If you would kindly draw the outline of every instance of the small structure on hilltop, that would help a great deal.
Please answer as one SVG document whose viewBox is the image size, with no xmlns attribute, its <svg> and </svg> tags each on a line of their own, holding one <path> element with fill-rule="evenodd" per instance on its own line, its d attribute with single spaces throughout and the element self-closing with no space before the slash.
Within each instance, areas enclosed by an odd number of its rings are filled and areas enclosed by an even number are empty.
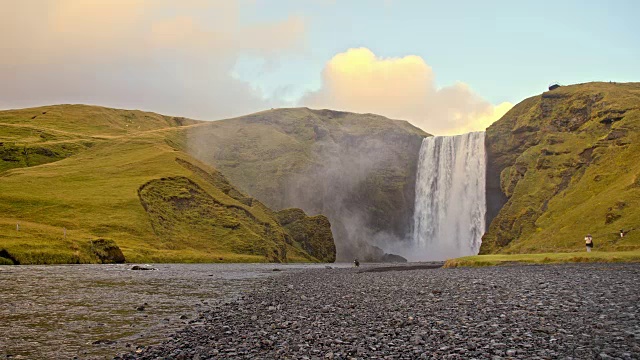
<svg viewBox="0 0 640 360">
<path fill-rule="evenodd" d="M 560 87 L 561 85 L 557 83 L 553 83 L 548 86 L 548 90 L 551 91 L 556 89 Z"/>
</svg>

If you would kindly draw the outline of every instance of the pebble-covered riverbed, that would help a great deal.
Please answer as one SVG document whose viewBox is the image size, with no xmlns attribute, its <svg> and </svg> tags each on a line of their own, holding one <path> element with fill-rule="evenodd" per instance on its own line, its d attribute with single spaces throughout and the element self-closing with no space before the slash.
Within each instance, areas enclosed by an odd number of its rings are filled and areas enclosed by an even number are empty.
<svg viewBox="0 0 640 360">
<path fill-rule="evenodd" d="M 640 264 L 572 264 L 567 265 L 518 266 L 373 272 L 351 269 L 323 269 L 287 274 L 260 281 L 254 291 L 228 303 L 212 303 L 208 310 L 160 346 L 154 346 L 138 353 L 124 354 L 124 358 L 152 359 L 157 358 L 179 359 L 234 358 L 261 359 L 508 359 L 636 359 L 640 358 Z"/>
<path fill-rule="evenodd" d="M 311 267 L 324 267 L 324 265 L 230 264 L 202 264 L 196 265 L 166 264 L 154 266 L 158 271 L 132 271 L 132 265 L 9 266 L 0 266 L 0 358 L 23 359 L 110 358 L 121 351 L 133 351 L 142 346 L 159 343 L 194 319 L 198 313 L 207 309 L 211 304 L 225 301 L 252 290 L 254 285 L 261 278 Z M 274 273 L 273 268 L 284 271 Z"/>
</svg>

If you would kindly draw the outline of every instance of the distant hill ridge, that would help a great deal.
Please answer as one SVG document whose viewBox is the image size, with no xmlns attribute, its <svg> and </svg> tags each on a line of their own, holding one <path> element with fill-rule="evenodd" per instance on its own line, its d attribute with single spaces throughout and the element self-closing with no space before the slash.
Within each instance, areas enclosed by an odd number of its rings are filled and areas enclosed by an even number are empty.
<svg viewBox="0 0 640 360">
<path fill-rule="evenodd" d="M 291 207 L 301 208 L 310 214 L 324 214 L 329 218 L 336 243 L 338 260 L 352 261 L 354 257 L 370 261 L 381 261 L 387 258 L 381 249 L 384 245 L 410 240 L 414 203 L 417 160 L 423 137 L 431 136 L 406 121 L 394 120 L 378 115 L 303 108 L 283 108 L 269 110 L 236 118 L 217 121 L 186 130 L 188 152 L 200 160 L 219 169 L 235 184 L 270 207 L 276 209 Z"/>
</svg>

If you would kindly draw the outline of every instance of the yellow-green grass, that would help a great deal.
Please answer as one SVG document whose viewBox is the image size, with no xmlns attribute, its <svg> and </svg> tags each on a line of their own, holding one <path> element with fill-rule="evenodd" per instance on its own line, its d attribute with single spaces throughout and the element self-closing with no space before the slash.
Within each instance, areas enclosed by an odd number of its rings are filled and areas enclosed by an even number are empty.
<svg viewBox="0 0 640 360">
<path fill-rule="evenodd" d="M 126 110 L 107 108 L 98 106 L 78 105 L 54 105 L 27 109 L 9 110 L 0 112 L 0 124 L 11 125 L 38 130 L 46 129 L 61 134 L 104 137 L 132 134 L 147 131 L 198 123 L 193 120 L 166 116 L 154 113 L 135 110 Z"/>
<path fill-rule="evenodd" d="M 256 238 L 265 239 L 259 248 L 269 252 L 281 246 L 286 248 L 286 261 L 318 261 L 292 244 L 277 243 L 286 235 L 275 219 L 273 212 L 258 202 L 248 206 L 229 196 L 218 187 L 179 163 L 176 159 L 182 159 L 192 163 L 208 172 L 216 171 L 196 161 L 179 148 L 184 141 L 183 129 L 193 125 L 178 127 L 175 120 L 156 114 L 81 106 L 56 106 L 41 108 L 0 112 L 0 138 L 14 146 L 25 146 L 35 143 L 50 144 L 31 134 L 58 134 L 66 140 L 85 141 L 92 144 L 39 163 L 13 162 L 16 166 L 0 169 L 0 250 L 5 250 L 20 263 L 88 263 L 99 261 L 90 251 L 91 240 L 102 238 L 113 240 L 122 250 L 128 262 L 267 262 L 275 259 L 252 251 Z M 233 234 L 221 234 L 217 228 L 209 232 L 184 233 L 169 241 L 156 234 L 138 195 L 138 189 L 150 180 L 183 176 L 194 182 L 222 207 L 243 208 L 256 220 L 245 220 Z M 272 229 L 267 236 L 257 232 L 267 225 Z M 16 223 L 20 223 L 20 230 L 16 232 Z M 68 230 L 63 238 L 63 228 Z M 242 252 L 238 248 L 251 250 Z"/>
<path fill-rule="evenodd" d="M 640 250 L 607 252 L 595 250 L 589 253 L 585 251 L 578 252 L 558 253 L 515 254 L 504 254 L 482 255 L 470 256 L 446 260 L 444 267 L 448 268 L 461 267 L 471 267 L 492 266 L 517 263 L 536 264 L 575 263 L 598 262 L 606 263 L 621 262 L 640 262 Z"/>
</svg>

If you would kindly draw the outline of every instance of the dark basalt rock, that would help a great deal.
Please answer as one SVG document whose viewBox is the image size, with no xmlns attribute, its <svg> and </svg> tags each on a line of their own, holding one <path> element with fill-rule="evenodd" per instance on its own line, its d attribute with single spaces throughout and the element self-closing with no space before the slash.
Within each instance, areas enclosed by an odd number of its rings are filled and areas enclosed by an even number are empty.
<svg viewBox="0 0 640 360">
<path fill-rule="evenodd" d="M 130 269 L 133 270 L 157 270 L 157 269 L 147 265 L 135 265 Z"/>
<path fill-rule="evenodd" d="M 407 261 L 407 259 L 401 256 L 393 254 L 385 253 L 382 258 L 381 260 L 382 262 L 393 263 L 406 263 Z"/>
</svg>

